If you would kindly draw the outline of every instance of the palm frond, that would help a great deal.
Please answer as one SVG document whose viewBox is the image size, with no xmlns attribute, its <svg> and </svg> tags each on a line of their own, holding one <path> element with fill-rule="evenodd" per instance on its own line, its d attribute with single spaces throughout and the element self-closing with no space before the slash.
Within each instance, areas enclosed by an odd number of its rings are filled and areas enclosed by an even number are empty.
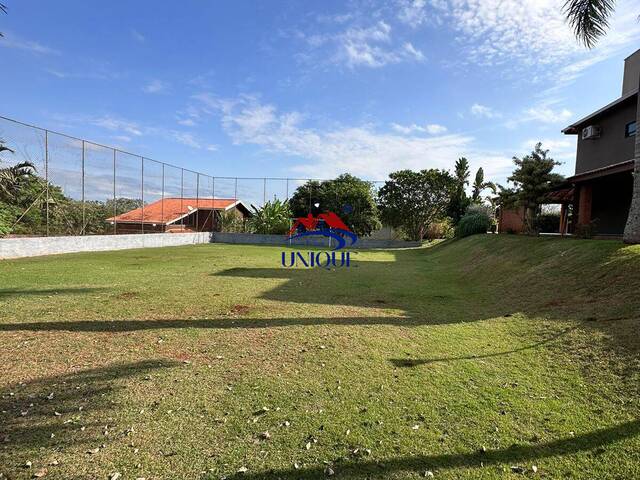
<svg viewBox="0 0 640 480">
<path fill-rule="evenodd" d="M 613 12 L 615 7 L 615 0 L 567 0 L 564 5 L 563 9 L 569 24 L 573 30 L 576 37 L 588 48 L 593 48 L 597 42 L 606 32 L 609 27 L 609 19 Z"/>
</svg>

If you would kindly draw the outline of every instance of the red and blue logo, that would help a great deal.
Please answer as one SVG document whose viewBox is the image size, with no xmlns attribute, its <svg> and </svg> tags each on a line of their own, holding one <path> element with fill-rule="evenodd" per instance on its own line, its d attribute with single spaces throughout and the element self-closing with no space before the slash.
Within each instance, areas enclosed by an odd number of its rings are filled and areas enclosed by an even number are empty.
<svg viewBox="0 0 640 480">
<path fill-rule="evenodd" d="M 351 246 L 355 244 L 358 238 L 341 219 L 338 215 L 332 212 L 318 214 L 317 218 L 310 213 L 305 217 L 298 217 L 294 223 L 288 234 L 287 240 L 305 237 L 316 236 L 326 237 L 335 240 L 335 245 L 331 250 L 339 250 L 347 246 Z"/>
</svg>

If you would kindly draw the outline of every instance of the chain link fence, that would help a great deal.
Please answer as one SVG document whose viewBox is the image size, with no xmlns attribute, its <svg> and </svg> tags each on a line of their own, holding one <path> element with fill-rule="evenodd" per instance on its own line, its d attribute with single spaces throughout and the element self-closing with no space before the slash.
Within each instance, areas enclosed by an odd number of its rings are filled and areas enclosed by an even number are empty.
<svg viewBox="0 0 640 480">
<path fill-rule="evenodd" d="M 165 163 L 118 149 L 0 116 L 0 141 L 11 150 L 1 153 L 0 170 L 27 162 L 33 166 L 36 174 L 25 177 L 19 190 L 11 193 L 11 202 L 0 200 L 0 225 L 4 216 L 5 230 L 0 229 L 0 235 L 23 236 L 51 236 L 135 233 L 145 234 L 208 231 L 245 231 L 246 217 L 273 200 L 288 201 L 299 186 L 309 183 L 308 212 L 313 212 L 317 200 L 313 192 L 320 181 L 306 178 L 240 177 L 219 177 Z M 385 182 L 369 181 L 374 197 Z M 376 235 L 380 238 L 393 239 L 395 233 L 383 230 Z M 228 210 L 235 212 L 237 218 L 225 219 Z M 357 212 L 362 206 L 356 202 L 348 207 Z"/>
</svg>

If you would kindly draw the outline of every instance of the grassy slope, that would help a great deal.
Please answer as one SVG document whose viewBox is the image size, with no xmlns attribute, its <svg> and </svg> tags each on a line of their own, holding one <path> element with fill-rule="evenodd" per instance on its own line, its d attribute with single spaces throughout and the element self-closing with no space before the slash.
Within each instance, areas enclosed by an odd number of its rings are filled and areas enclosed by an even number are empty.
<svg viewBox="0 0 640 480">
<path fill-rule="evenodd" d="M 350 271 L 286 270 L 279 267 L 279 248 L 213 245 L 75 255 L 1 262 L 0 300 L 0 441 L 0 472 L 12 478 L 26 478 L 46 466 L 49 478 L 105 478 L 116 470 L 126 478 L 234 478 L 242 466 L 249 470 L 238 478 L 318 478 L 329 465 L 338 478 L 417 478 L 429 469 L 439 478 L 502 478 L 511 466 L 538 467 L 537 477 L 552 478 L 630 478 L 640 476 L 639 364 L 640 248 L 605 242 L 486 236 L 418 250 L 359 252 Z"/>
</svg>

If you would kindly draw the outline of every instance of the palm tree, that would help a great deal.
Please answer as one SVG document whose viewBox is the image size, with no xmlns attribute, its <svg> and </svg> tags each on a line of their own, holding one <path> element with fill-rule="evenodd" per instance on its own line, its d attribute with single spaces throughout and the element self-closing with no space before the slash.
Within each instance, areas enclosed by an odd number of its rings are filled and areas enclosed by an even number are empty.
<svg viewBox="0 0 640 480">
<path fill-rule="evenodd" d="M 9 199 L 14 196 L 21 182 L 28 177 L 32 176 L 35 172 L 35 167 L 31 162 L 25 161 L 9 167 L 0 168 L 0 199 Z M 8 147 L 4 145 L 4 141 L 0 140 L 0 153 L 5 152 L 15 153 L 14 151 Z"/>
<path fill-rule="evenodd" d="M 458 187 L 463 189 L 469 182 L 469 177 L 470 173 L 468 160 L 464 157 L 460 157 L 456 162 L 455 167 L 455 176 Z"/>
<path fill-rule="evenodd" d="M 7 8 L 4 4 L 0 3 L 0 12 L 7 14 Z M 0 37 L 2 37 L 4 36 L 1 31 L 0 33 Z"/>
<path fill-rule="evenodd" d="M 615 8 L 615 0 L 567 0 L 564 6 L 564 10 L 568 21 L 578 39 L 589 49 L 593 48 L 597 42 L 606 32 L 609 26 L 609 20 Z M 624 243 L 640 243 L 640 134 L 635 135 L 635 151 L 633 196 L 623 236 Z M 640 126 L 640 77 L 637 98 L 636 124 Z"/>
<path fill-rule="evenodd" d="M 469 177 L 470 173 L 468 160 L 463 156 L 456 161 L 454 169 L 455 186 L 448 209 L 448 216 L 452 218 L 455 225 L 464 214 L 470 202 L 465 192 L 465 188 L 469 183 Z"/>
<path fill-rule="evenodd" d="M 492 182 L 484 182 L 484 172 L 482 167 L 480 167 L 477 172 L 475 178 L 472 188 L 472 202 L 477 203 L 481 202 L 481 196 L 482 192 L 486 189 L 491 189 L 494 195 L 496 194 L 496 185 Z"/>
</svg>

